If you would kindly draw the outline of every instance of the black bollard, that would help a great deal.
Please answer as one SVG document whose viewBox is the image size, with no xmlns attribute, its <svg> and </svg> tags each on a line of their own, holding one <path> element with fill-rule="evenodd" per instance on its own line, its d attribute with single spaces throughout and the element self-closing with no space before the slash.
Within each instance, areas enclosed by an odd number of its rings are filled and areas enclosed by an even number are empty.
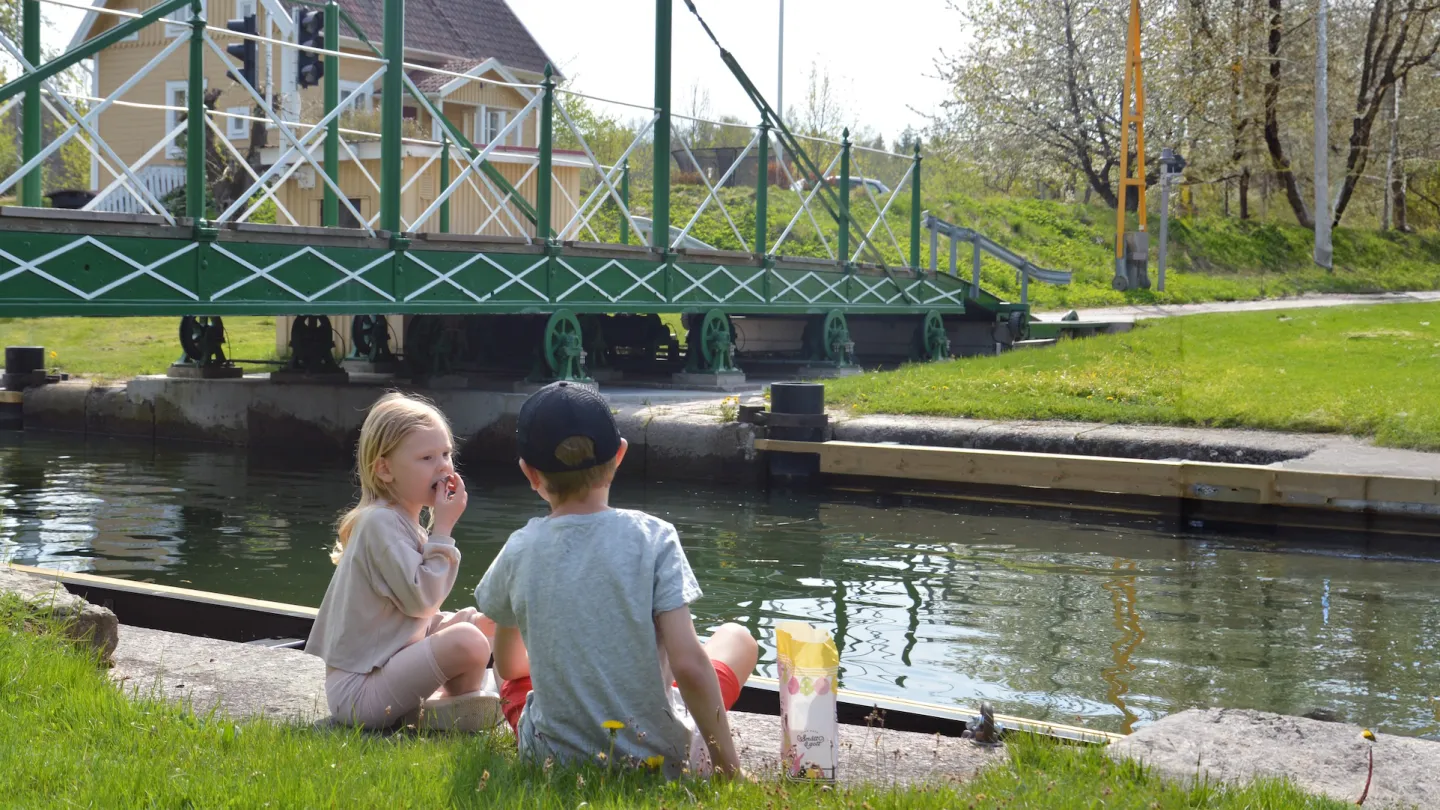
<svg viewBox="0 0 1440 810">
<path fill-rule="evenodd" d="M 815 383 L 776 383 L 771 386 L 771 409 L 766 419 L 767 435 L 769 439 L 809 442 L 824 442 L 828 420 L 824 411 L 824 385 Z M 819 454 L 771 452 L 767 454 L 771 485 L 790 486 L 814 485 L 819 481 Z"/>
<path fill-rule="evenodd" d="M 35 384 L 43 384 L 45 365 L 45 347 L 25 346 L 11 346 L 5 348 L 5 359 L 4 386 L 5 390 L 18 391 Z"/>
</svg>

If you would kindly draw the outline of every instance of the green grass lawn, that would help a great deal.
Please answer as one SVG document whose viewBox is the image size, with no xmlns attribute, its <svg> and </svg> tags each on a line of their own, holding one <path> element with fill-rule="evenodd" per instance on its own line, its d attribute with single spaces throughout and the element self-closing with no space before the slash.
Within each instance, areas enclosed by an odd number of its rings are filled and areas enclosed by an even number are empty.
<svg viewBox="0 0 1440 810">
<path fill-rule="evenodd" d="M 165 702 L 127 700 L 89 656 L 55 633 L 38 632 L 16 601 L 0 598 L 0 795 L 7 806 L 162 807 L 166 808 L 463 807 L 619 808 L 623 807 L 802 808 L 1116 808 L 1341 808 L 1347 805 L 1306 796 L 1287 784 L 1263 781 L 1237 790 L 1202 786 L 1187 789 L 1165 784 L 1138 765 L 1112 763 L 1100 749 L 1073 749 L 1038 740 L 1016 739 L 1008 762 L 983 774 L 973 783 L 908 790 L 886 787 L 834 790 L 784 783 L 764 774 L 754 783 L 660 782 L 648 774 L 608 772 L 596 766 L 577 770 L 519 765 L 510 734 L 375 736 L 351 730 L 320 730 L 261 722 L 233 723 L 220 716 L 198 717 Z"/>
<path fill-rule="evenodd" d="M 0 319 L 0 346 L 37 345 L 46 347 L 47 366 L 74 374 L 104 379 L 127 379 L 138 375 L 162 373 L 182 355 L 178 336 L 180 319 L 176 317 L 83 318 Z M 229 342 L 226 356 L 262 360 L 275 358 L 275 323 L 273 317 L 236 317 L 224 319 Z"/>
<path fill-rule="evenodd" d="M 1188 425 L 1343 433 L 1374 437 L 1378 444 L 1440 451 L 1440 304 L 1409 304 L 1194 316 L 1141 321 L 1131 333 L 1062 341 L 1054 347 L 909 367 L 826 382 L 829 402 L 857 413 L 921 414 L 1005 420 L 1059 419 L 1111 423 Z"/>
</svg>

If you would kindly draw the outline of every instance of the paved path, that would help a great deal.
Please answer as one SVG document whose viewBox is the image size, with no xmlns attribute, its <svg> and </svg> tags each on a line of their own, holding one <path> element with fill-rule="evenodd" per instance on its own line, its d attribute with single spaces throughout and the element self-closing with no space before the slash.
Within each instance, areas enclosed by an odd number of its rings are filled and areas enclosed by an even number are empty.
<svg viewBox="0 0 1440 810">
<path fill-rule="evenodd" d="M 1417 292 L 1370 294 L 1308 294 L 1295 297 L 1246 301 L 1224 301 L 1193 304 L 1140 304 L 1117 307 L 1078 309 L 1081 320 L 1130 321 L 1143 319 L 1228 312 L 1249 312 L 1322 307 L 1408 303 L 1440 302 L 1440 291 L 1417 291 Z M 1063 315 L 1065 311 L 1045 311 L 1036 314 L 1044 320 L 1051 320 Z"/>
</svg>

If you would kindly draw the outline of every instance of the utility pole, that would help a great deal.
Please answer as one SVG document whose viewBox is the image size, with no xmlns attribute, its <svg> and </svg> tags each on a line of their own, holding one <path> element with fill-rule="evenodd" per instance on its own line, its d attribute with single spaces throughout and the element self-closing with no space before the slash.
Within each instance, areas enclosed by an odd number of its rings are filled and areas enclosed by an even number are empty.
<svg viewBox="0 0 1440 810">
<path fill-rule="evenodd" d="M 1316 85 L 1314 123 L 1314 182 L 1315 192 L 1314 215 L 1315 225 L 1314 260 L 1316 264 L 1329 270 L 1333 269 L 1333 257 L 1331 237 L 1332 213 L 1328 191 L 1328 38 L 1327 26 L 1328 0 L 1317 0 L 1318 5 L 1316 17 L 1317 33 Z"/>
</svg>

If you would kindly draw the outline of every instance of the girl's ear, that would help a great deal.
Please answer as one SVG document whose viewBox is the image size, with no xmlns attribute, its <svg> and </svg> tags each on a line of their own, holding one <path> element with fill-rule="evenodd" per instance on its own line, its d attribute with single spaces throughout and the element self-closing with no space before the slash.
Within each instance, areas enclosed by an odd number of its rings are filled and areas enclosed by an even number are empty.
<svg viewBox="0 0 1440 810">
<path fill-rule="evenodd" d="M 376 460 L 374 470 L 377 478 L 381 481 L 388 484 L 393 482 L 394 477 L 387 458 L 382 456 Z"/>
</svg>

